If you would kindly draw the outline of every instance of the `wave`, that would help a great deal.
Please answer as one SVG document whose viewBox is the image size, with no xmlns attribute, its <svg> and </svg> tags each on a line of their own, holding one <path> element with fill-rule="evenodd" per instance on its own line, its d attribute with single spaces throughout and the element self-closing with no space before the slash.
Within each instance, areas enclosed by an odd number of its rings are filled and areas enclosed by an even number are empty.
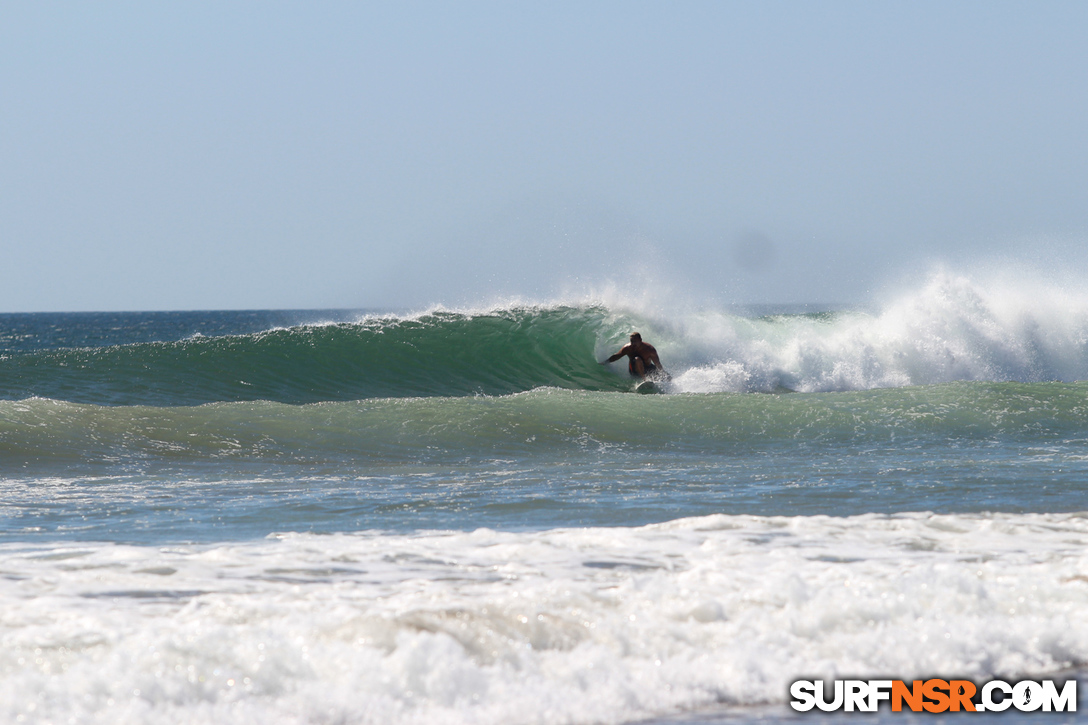
<svg viewBox="0 0 1088 725">
<path fill-rule="evenodd" d="M 753 316 L 727 310 L 699 309 L 675 312 L 623 304 L 514 305 L 479 311 L 437 311 L 411 316 L 367 317 L 357 321 L 278 328 L 255 333 L 95 347 L 42 350 L 0 356 L 0 399 L 44 398 L 108 405 L 191 405 L 223 401 L 267 400 L 293 404 L 374 398 L 503 395 L 545 387 L 614 392 L 632 388 L 622 362 L 606 368 L 596 362 L 618 348 L 632 329 L 640 329 L 658 348 L 673 377 L 667 392 L 680 393 L 867 390 L 962 381 L 1042 382 L 1088 380 L 1088 292 L 1038 284 L 978 281 L 941 271 L 874 313 L 859 310 Z"/>
<path fill-rule="evenodd" d="M 509 396 L 394 398 L 322 403 L 299 406 L 263 401 L 210 404 L 194 407 L 100 406 L 41 399 L 0 402 L 0 456 L 10 474 L 61 475 L 74 471 L 131 472 L 200 469 L 267 472 L 278 467 L 296 475 L 301 468 L 324 476 L 410 465 L 452 465 L 466 462 L 541 457 L 553 461 L 606 450 L 727 456 L 779 451 L 783 446 L 813 450 L 840 447 L 853 450 L 858 446 L 923 447 L 955 441 L 987 441 L 998 439 L 1043 446 L 1081 438 L 1088 425 L 1088 382 L 1072 383 L 966 383 L 841 393 L 833 396 L 809 394 L 764 396 L 728 394 L 648 396 L 542 389 Z"/>
</svg>

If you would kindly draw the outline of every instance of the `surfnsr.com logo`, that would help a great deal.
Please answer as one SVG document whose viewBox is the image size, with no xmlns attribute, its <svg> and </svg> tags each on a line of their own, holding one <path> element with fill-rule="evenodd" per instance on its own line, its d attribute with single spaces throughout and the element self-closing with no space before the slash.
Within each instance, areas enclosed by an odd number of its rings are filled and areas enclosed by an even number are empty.
<svg viewBox="0 0 1088 725">
<path fill-rule="evenodd" d="M 1077 681 L 1071 678 L 1060 689 L 1053 680 L 1008 682 L 994 680 L 986 683 L 980 688 L 968 680 L 913 680 L 910 685 L 900 680 L 834 680 L 832 691 L 825 694 L 825 683 L 821 680 L 798 680 L 790 686 L 791 707 L 801 713 L 817 708 L 823 711 L 876 712 L 881 702 L 888 701 L 893 712 L 901 712 L 905 708 L 914 712 L 1000 712 L 1012 707 L 1023 712 L 1075 712 L 1077 708 Z"/>
</svg>

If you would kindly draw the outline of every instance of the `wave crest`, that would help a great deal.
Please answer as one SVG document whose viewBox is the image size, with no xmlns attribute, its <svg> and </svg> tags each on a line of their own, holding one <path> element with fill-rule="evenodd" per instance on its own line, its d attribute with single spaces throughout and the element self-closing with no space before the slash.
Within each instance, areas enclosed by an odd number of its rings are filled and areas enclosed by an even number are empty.
<svg viewBox="0 0 1088 725">
<path fill-rule="evenodd" d="M 982 285 L 966 277 L 939 271 L 920 288 L 903 295 L 876 314 L 856 311 L 830 314 L 776 315 L 750 319 L 710 312 L 694 315 L 679 326 L 673 357 L 681 358 L 682 373 L 675 378 L 675 390 L 685 392 L 798 390 L 808 392 L 858 390 L 963 381 L 1026 382 L 1082 380 L 1088 378 L 1088 294 L 1044 286 L 1001 283 Z"/>
</svg>

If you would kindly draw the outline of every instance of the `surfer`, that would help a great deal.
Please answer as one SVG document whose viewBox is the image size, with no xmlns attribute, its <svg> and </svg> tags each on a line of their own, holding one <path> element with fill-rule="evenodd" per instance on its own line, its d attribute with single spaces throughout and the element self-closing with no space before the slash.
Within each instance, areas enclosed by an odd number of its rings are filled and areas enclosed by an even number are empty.
<svg viewBox="0 0 1088 725">
<path fill-rule="evenodd" d="M 625 356 L 629 357 L 629 373 L 645 380 L 649 374 L 659 370 L 667 375 L 655 348 L 642 340 L 640 333 L 635 332 L 630 335 L 630 342 L 601 364 L 611 363 Z"/>
</svg>

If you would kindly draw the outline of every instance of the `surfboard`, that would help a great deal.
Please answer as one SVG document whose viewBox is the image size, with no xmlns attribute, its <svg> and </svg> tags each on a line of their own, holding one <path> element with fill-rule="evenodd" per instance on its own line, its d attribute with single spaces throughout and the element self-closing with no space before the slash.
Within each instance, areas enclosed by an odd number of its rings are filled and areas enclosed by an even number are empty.
<svg viewBox="0 0 1088 725">
<path fill-rule="evenodd" d="M 634 391 L 641 394 L 665 393 L 665 383 L 671 382 L 671 376 L 668 372 L 654 370 L 648 376 L 636 384 Z"/>
</svg>

